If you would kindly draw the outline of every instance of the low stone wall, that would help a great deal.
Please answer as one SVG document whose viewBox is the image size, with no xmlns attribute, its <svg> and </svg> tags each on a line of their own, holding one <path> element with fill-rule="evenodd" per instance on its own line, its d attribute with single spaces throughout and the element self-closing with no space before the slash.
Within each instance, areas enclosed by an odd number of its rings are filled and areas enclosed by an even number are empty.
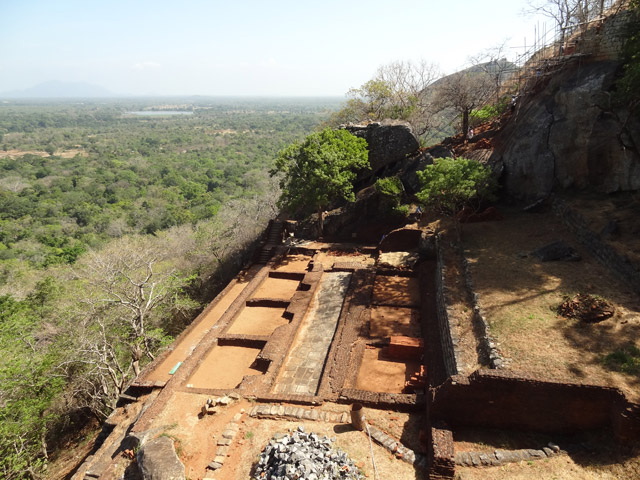
<svg viewBox="0 0 640 480">
<path fill-rule="evenodd" d="M 474 290 L 468 259 L 463 255 L 463 260 L 465 283 L 471 295 L 474 315 L 473 317 L 474 327 L 482 356 L 486 357 L 491 368 L 504 368 L 504 360 L 496 347 L 495 340 L 491 337 L 489 324 L 484 313 L 480 307 L 478 300 L 479 296 Z"/>
<path fill-rule="evenodd" d="M 621 441 L 638 434 L 640 421 L 635 404 L 629 403 L 619 389 L 578 383 L 544 381 L 517 375 L 512 372 L 483 369 L 475 372 L 468 377 L 454 376 L 448 382 L 433 390 L 429 410 L 432 418 L 444 421 L 453 427 L 462 426 L 484 427 L 561 433 L 572 433 L 594 429 L 611 427 L 617 440 Z"/>
<path fill-rule="evenodd" d="M 580 242 L 586 246 L 595 257 L 621 279 L 633 287 L 640 292 L 640 272 L 637 267 L 630 263 L 628 259 L 621 255 L 605 242 L 601 239 L 599 235 L 589 230 L 587 223 L 583 217 L 577 212 L 569 207 L 562 199 L 554 196 L 552 205 L 553 211 L 560 217 L 563 222 L 576 236 Z"/>
</svg>

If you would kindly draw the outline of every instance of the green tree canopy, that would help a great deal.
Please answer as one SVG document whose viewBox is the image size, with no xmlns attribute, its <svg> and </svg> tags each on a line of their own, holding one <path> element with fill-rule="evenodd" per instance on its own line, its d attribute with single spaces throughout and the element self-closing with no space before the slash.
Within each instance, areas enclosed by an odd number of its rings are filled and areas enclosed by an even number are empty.
<svg viewBox="0 0 640 480">
<path fill-rule="evenodd" d="M 271 175 L 283 174 L 279 184 L 282 190 L 280 205 L 290 209 L 304 212 L 317 211 L 319 232 L 322 233 L 322 212 L 335 199 L 354 200 L 353 183 L 358 170 L 369 168 L 367 146 L 366 140 L 357 137 L 345 130 L 326 129 L 310 135 L 301 143 L 295 142 L 279 152 Z"/>
<path fill-rule="evenodd" d="M 420 202 L 426 206 L 435 207 L 444 213 L 453 214 L 466 206 L 470 206 L 483 200 L 493 200 L 496 187 L 496 182 L 489 167 L 483 165 L 476 161 L 463 158 L 456 159 L 450 158 L 437 158 L 432 165 L 428 165 L 422 172 L 417 172 L 423 187 L 416 195 Z"/>
</svg>

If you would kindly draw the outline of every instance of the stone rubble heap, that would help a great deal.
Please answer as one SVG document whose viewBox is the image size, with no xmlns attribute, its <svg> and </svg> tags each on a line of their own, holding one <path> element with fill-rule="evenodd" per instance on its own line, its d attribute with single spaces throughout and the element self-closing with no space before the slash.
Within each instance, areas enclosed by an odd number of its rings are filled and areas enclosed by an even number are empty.
<svg viewBox="0 0 640 480">
<path fill-rule="evenodd" d="M 360 480 L 364 479 L 358 469 L 345 453 L 332 447 L 333 439 L 312 433 L 305 433 L 304 428 L 300 426 L 290 434 L 276 434 L 262 452 L 253 477 L 256 480 L 295 480 L 299 479 L 312 480 L 336 480 L 341 479 Z"/>
</svg>

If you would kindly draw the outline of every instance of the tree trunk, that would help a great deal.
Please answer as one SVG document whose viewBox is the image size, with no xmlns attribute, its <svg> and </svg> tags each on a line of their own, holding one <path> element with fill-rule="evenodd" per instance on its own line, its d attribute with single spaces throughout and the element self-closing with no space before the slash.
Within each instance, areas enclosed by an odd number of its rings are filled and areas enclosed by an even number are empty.
<svg viewBox="0 0 640 480">
<path fill-rule="evenodd" d="M 317 223 L 318 230 L 318 236 L 319 240 L 322 237 L 323 233 L 323 216 L 324 212 L 322 207 L 318 207 L 318 225 Z"/>
<path fill-rule="evenodd" d="M 463 113 L 462 124 L 462 131 L 464 138 L 467 138 L 469 127 L 469 115 L 470 109 L 464 109 Z"/>
</svg>

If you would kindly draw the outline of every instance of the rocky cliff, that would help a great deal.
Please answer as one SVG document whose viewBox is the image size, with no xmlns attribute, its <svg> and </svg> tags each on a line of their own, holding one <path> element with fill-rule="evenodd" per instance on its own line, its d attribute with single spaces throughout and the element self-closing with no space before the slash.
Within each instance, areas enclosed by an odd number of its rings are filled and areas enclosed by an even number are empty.
<svg viewBox="0 0 640 480">
<path fill-rule="evenodd" d="M 615 107 L 611 99 L 621 66 L 615 55 L 599 56 L 584 54 L 557 58 L 553 70 L 541 72 L 529 80 L 526 92 L 519 98 L 517 107 L 506 125 L 492 142 L 494 147 L 490 162 L 503 168 L 502 186 L 509 196 L 528 201 L 544 197 L 554 190 L 565 189 L 589 189 L 607 193 L 640 189 L 640 121 L 631 117 L 625 107 Z"/>
</svg>

